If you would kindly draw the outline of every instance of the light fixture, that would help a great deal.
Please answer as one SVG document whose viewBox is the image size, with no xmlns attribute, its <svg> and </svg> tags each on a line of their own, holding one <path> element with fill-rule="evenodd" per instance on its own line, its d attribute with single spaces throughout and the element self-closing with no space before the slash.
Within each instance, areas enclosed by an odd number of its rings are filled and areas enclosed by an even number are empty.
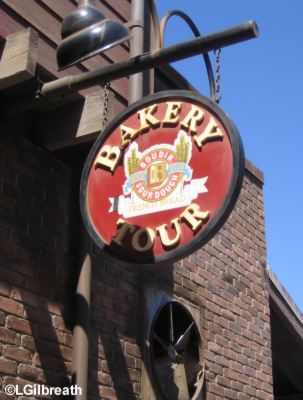
<svg viewBox="0 0 303 400">
<path fill-rule="evenodd" d="M 81 0 L 79 4 L 78 8 L 65 18 L 62 25 L 61 32 L 62 40 L 57 49 L 57 57 L 58 69 L 62 70 L 99 53 L 107 50 L 125 41 L 130 39 L 130 32 L 122 22 L 109 19 L 105 17 L 103 13 L 92 4 L 91 0 Z"/>
</svg>

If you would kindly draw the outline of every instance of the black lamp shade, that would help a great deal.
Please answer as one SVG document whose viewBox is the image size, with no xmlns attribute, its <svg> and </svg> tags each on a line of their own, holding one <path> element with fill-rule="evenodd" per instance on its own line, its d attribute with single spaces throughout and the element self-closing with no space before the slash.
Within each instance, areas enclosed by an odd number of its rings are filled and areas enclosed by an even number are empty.
<svg viewBox="0 0 303 400">
<path fill-rule="evenodd" d="M 92 5 L 87 5 L 85 6 L 80 6 L 74 11 L 69 15 L 64 18 L 61 29 L 61 34 L 62 40 L 69 36 L 102 20 L 106 18 L 102 12 L 98 9 Z"/>
<path fill-rule="evenodd" d="M 59 70 L 67 68 L 73 65 L 123 42 L 130 39 L 130 32 L 122 22 L 105 18 L 102 12 L 88 2 L 85 2 L 85 4 L 80 6 L 73 12 L 64 19 L 61 31 L 62 40 L 57 49 L 57 61 Z"/>
</svg>

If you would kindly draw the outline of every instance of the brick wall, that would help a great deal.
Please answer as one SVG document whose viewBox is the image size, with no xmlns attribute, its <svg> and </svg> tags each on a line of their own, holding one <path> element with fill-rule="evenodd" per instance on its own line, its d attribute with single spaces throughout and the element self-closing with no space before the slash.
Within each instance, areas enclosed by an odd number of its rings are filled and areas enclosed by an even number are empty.
<svg viewBox="0 0 303 400">
<path fill-rule="evenodd" d="M 270 313 L 268 301 L 268 295 L 264 270 L 266 266 L 266 255 L 262 198 L 262 188 L 259 182 L 247 172 L 241 194 L 236 207 L 221 231 L 205 248 L 184 262 L 184 266 L 190 269 L 190 277 L 183 280 L 191 284 L 194 292 L 191 296 L 205 308 L 204 332 L 207 366 L 207 385 L 208 399 L 272 399 L 272 385 L 270 327 Z"/>
<path fill-rule="evenodd" d="M 131 399 L 140 398 L 140 379 L 144 349 L 144 320 L 146 313 L 144 309 L 144 292 L 152 285 L 180 301 L 184 300 L 194 305 L 202 308 L 204 317 L 202 321 L 203 344 L 206 361 L 207 400 L 228 399 L 272 399 L 272 369 L 270 333 L 270 322 L 267 283 L 264 271 L 266 264 L 266 254 L 262 192 L 262 184 L 260 174 L 253 166 L 247 163 L 247 167 L 255 174 L 247 171 L 240 197 L 236 207 L 225 225 L 210 243 L 193 255 L 173 265 L 155 268 L 125 268 L 114 264 L 109 260 L 95 261 L 94 268 L 92 331 L 93 340 L 91 372 L 91 395 L 97 392 L 98 380 L 104 385 L 101 390 L 102 398 L 111 399 Z M 100 365 L 103 370 L 98 372 Z"/>
<path fill-rule="evenodd" d="M 71 358 L 71 334 L 64 321 L 68 321 L 66 311 L 70 310 L 71 279 L 75 261 L 74 253 L 75 242 L 74 223 L 77 213 L 77 187 L 72 171 L 48 153 L 0 125 L 0 346 L 0 398 L 7 398 L 1 391 L 1 386 L 10 383 L 25 384 L 29 382 L 44 382 L 50 385 L 61 385 L 68 381 Z"/>
<path fill-rule="evenodd" d="M 191 256 L 174 265 L 154 268 L 127 268 L 115 265 L 109 260 L 95 260 L 94 267 L 92 330 L 93 346 L 91 350 L 91 397 L 98 392 L 98 382 L 104 384 L 100 391 L 103 399 L 131 399 L 140 398 L 140 379 L 144 349 L 144 293 L 152 285 L 180 301 L 184 300 L 194 305 L 202 308 L 204 317 L 202 321 L 203 344 L 206 361 L 207 400 L 228 399 L 272 399 L 272 369 L 270 333 L 270 322 L 267 283 L 264 271 L 266 264 L 266 254 L 262 192 L 262 183 L 260 173 L 247 162 L 248 169 L 238 203 L 226 224 L 209 244 Z"/>
<path fill-rule="evenodd" d="M 249 164 L 239 201 L 228 221 L 211 242 L 193 255 L 175 264 L 158 268 L 126 267 L 114 263 L 94 248 L 89 373 L 89 399 L 141 399 L 141 373 L 145 362 L 144 353 L 145 296 L 147 288 L 152 286 L 202 310 L 201 328 L 206 362 L 207 400 L 226 399 L 272 399 L 272 384 L 270 330 L 268 295 L 264 271 L 266 255 L 261 181 L 257 171 Z M 72 296 L 76 270 L 78 211 L 78 175 L 51 155 L 0 125 L 0 167 L 1 171 L 0 222 L 0 369 L 1 383 L 44 382 L 48 385 L 63 385 L 68 382 L 71 362 L 71 328 L 73 313 Z M 2 393 L 0 399 L 7 397 Z"/>
</svg>

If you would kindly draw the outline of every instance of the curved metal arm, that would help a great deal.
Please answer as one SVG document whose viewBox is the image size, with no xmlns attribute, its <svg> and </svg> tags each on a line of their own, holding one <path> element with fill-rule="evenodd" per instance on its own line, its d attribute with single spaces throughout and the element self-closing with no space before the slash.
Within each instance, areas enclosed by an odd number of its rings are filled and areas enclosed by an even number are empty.
<svg viewBox="0 0 303 400">
<path fill-rule="evenodd" d="M 200 32 L 195 24 L 189 16 L 185 13 L 179 10 L 172 10 L 165 15 L 162 19 L 160 25 L 160 48 L 163 48 L 164 42 L 164 35 L 166 26 L 168 21 L 171 17 L 175 15 L 181 17 L 189 26 L 196 37 L 201 36 Z M 208 53 L 203 53 L 203 56 L 206 67 L 209 82 L 210 92 L 211 99 L 216 103 L 216 94 L 214 77 L 212 67 Z"/>
<path fill-rule="evenodd" d="M 148 0 L 148 3 L 152 18 L 153 25 L 154 31 L 154 38 L 155 44 L 154 42 L 154 47 L 153 51 L 159 50 L 161 47 L 161 40 L 160 27 L 159 20 L 156 7 L 154 1 L 155 0 Z"/>
</svg>

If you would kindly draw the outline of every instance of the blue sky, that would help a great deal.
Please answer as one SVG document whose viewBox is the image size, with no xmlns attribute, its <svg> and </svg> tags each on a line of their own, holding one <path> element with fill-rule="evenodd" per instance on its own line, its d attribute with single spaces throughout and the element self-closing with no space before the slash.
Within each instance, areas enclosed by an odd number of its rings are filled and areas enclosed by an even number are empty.
<svg viewBox="0 0 303 400">
<path fill-rule="evenodd" d="M 221 54 L 221 80 L 223 95 L 220 105 L 229 115 L 237 126 L 243 140 L 246 156 L 265 173 L 264 196 L 268 263 L 300 309 L 303 310 L 303 264 L 302 260 L 303 240 L 302 228 L 303 222 L 303 166 L 303 79 L 302 75 L 303 63 L 303 33 L 302 28 L 303 0 L 280 1 L 274 0 L 228 0 L 205 1 L 195 0 L 156 0 L 159 16 L 163 16 L 168 10 L 179 9 L 187 13 L 195 22 L 203 35 L 233 26 L 252 19 L 256 19 L 260 32 L 259 38 L 224 48 Z M 174 65 L 189 81 L 205 95 L 209 94 L 206 72 L 201 55 Z M 166 45 L 193 38 L 191 32 L 180 18 L 174 16 L 168 23 L 166 34 Z"/>
</svg>

